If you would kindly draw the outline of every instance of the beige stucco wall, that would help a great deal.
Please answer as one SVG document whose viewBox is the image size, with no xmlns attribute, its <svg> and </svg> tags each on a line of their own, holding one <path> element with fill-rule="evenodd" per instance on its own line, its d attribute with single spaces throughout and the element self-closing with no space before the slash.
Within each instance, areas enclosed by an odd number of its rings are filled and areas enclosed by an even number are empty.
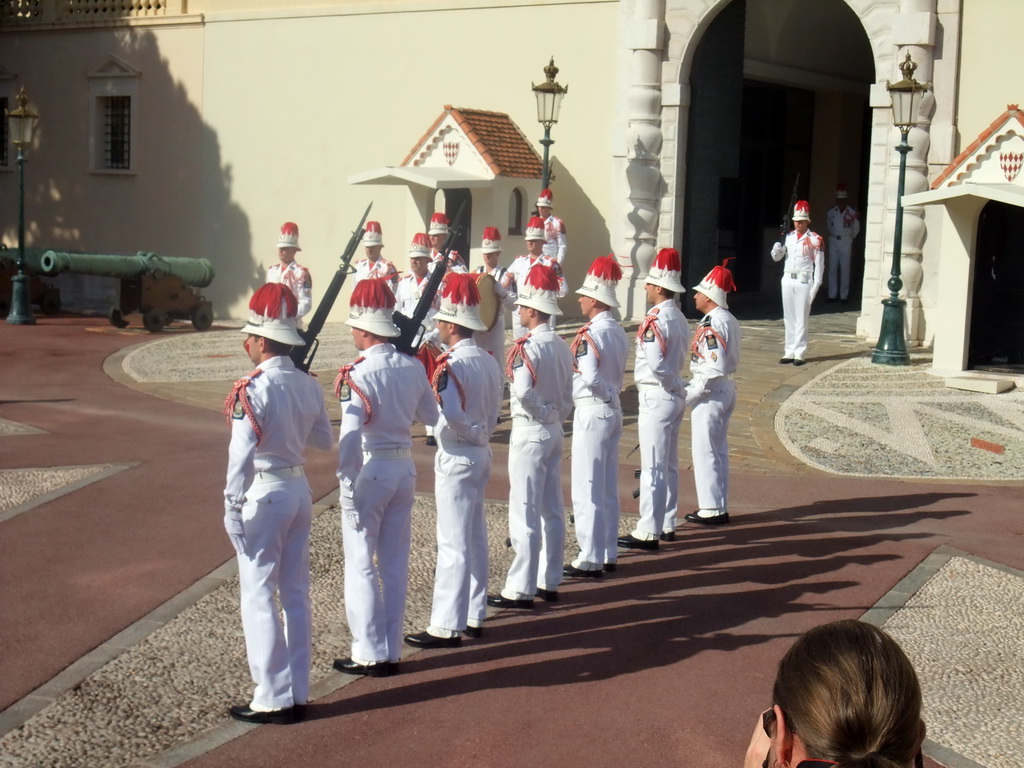
<svg viewBox="0 0 1024 768">
<path fill-rule="evenodd" d="M 569 283 L 579 285 L 592 258 L 609 252 L 610 161 L 617 3 L 613 0 L 487 4 L 462 2 L 306 3 L 188 2 L 186 25 L 165 19 L 112 29 L 0 30 L 0 71 L 12 73 L 15 86 L 24 83 L 41 118 L 38 144 L 31 150 L 26 182 L 30 245 L 117 253 L 150 250 L 173 255 L 206 256 L 213 261 L 218 275 L 207 293 L 219 317 L 244 318 L 249 293 L 262 279 L 261 269 L 274 261 L 277 230 L 286 219 L 300 223 L 303 262 L 313 269 L 315 299 L 319 300 L 354 225 L 370 199 L 385 233 L 385 256 L 405 267 L 407 245 L 421 225 L 410 216 L 409 194 L 403 187 L 349 186 L 349 175 L 400 162 L 447 104 L 507 112 L 541 150 L 531 83 L 543 81 L 543 67 L 552 53 L 561 70 L 558 81 L 569 86 L 560 122 L 552 129 L 555 211 L 566 220 L 570 238 Z M 124 176 L 88 172 L 88 73 L 114 55 L 139 71 L 136 172 Z M 1 171 L 0 196 L 16 199 L 16 173 Z M 13 244 L 14 210 L 0 211 L 0 234 Z M 505 229 L 507 221 L 473 221 L 474 232 L 489 223 Z M 540 188 L 525 190 L 531 204 Z M 570 297 L 564 309 L 577 309 Z"/>
<path fill-rule="evenodd" d="M 613 2 L 581 5 L 511 5 L 451 13 L 448 6 L 420 3 L 422 13 L 335 13 L 290 19 L 207 14 L 205 53 L 206 68 L 204 117 L 220 157 L 207 148 L 203 196 L 219 197 L 227 186 L 243 215 L 229 225 L 205 216 L 201 235 L 205 250 L 219 252 L 240 274 L 273 263 L 277 229 L 284 220 L 298 221 L 302 235 L 301 261 L 313 269 L 317 295 L 323 289 L 361 212 L 373 200 L 372 218 L 381 221 L 386 243 L 384 255 L 404 268 L 408 243 L 423 224 L 410 215 L 409 194 L 405 187 L 348 185 L 350 174 L 399 163 L 447 104 L 506 112 L 532 140 L 542 137 L 530 85 L 543 79 L 542 68 L 553 53 L 560 68 L 559 82 L 570 85 L 559 124 L 553 128 L 556 212 L 567 221 L 570 242 L 568 271 L 571 283 L 579 284 L 591 259 L 611 249 L 604 221 L 609 203 L 611 95 L 612 61 L 601 50 L 611 48 L 616 35 Z M 472 229 L 493 223 L 506 232 L 506 221 L 481 221 L 476 210 Z M 539 191 L 539 183 L 526 194 L 531 204 Z M 235 317 L 244 308 L 237 301 L 230 310 Z M 502 257 L 507 265 L 517 253 L 511 250 Z M 568 29 L 587 30 L 586 34 L 566 35 Z"/>
<path fill-rule="evenodd" d="M 1024 83 L 1017 68 L 1015 52 L 1020 48 L 1020 30 L 1024 24 L 1024 5 L 1017 0 L 970 0 L 963 3 L 963 34 L 959 89 L 958 123 L 961 149 L 967 146 L 1001 114 L 1009 103 L 1024 104 Z"/>
</svg>

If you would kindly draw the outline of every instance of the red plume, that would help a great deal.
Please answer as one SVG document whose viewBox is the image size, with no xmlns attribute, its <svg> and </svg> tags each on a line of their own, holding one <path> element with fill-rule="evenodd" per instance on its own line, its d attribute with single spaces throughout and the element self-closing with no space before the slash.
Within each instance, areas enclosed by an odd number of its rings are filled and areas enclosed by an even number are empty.
<svg viewBox="0 0 1024 768">
<path fill-rule="evenodd" d="M 287 236 L 291 236 L 298 237 L 299 231 L 297 224 L 290 222 L 285 222 L 281 228 L 281 234 Z"/>
<path fill-rule="evenodd" d="M 723 266 L 716 266 L 711 271 L 705 280 L 719 287 L 726 292 L 735 291 L 737 290 L 733 277 L 732 272 Z"/>
<path fill-rule="evenodd" d="M 538 216 L 534 216 L 529 219 L 527 226 L 528 229 L 539 229 L 543 230 L 545 226 L 544 220 Z"/>
<path fill-rule="evenodd" d="M 468 306 L 476 306 L 480 304 L 480 293 L 474 277 L 465 273 L 451 273 L 446 276 L 442 292 L 443 298 L 453 303 Z"/>
<path fill-rule="evenodd" d="M 269 283 L 260 287 L 253 295 L 249 303 L 249 309 L 259 315 L 270 318 L 277 318 L 281 317 L 292 318 L 296 317 L 298 306 L 296 297 L 286 285 L 278 283 Z"/>
<path fill-rule="evenodd" d="M 609 255 L 596 258 L 589 269 L 588 274 L 603 280 L 612 282 L 616 282 L 622 279 L 622 269 L 613 255 Z"/>
<path fill-rule="evenodd" d="M 526 285 L 535 289 L 556 292 L 559 290 L 559 285 L 558 276 L 552 267 L 537 263 L 528 271 L 525 281 Z"/>
<path fill-rule="evenodd" d="M 393 310 L 396 304 L 396 299 L 386 280 L 382 278 L 369 278 L 360 281 L 355 287 L 350 299 L 350 306 Z"/>
<path fill-rule="evenodd" d="M 662 248 L 657 255 L 653 266 L 660 269 L 668 271 L 681 271 L 681 261 L 680 256 L 677 250 L 673 248 Z"/>
</svg>

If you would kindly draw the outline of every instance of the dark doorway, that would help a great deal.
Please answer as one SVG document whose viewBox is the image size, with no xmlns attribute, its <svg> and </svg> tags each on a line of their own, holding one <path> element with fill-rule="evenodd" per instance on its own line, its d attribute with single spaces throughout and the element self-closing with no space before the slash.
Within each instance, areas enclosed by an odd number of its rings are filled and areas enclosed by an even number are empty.
<svg viewBox="0 0 1024 768">
<path fill-rule="evenodd" d="M 470 264 L 470 239 L 472 215 L 472 196 L 470 190 L 465 188 L 444 189 L 445 214 L 453 224 L 462 204 L 466 203 L 461 224 L 461 230 L 455 240 L 453 249 L 459 252 L 469 268 L 473 268 Z"/>
<path fill-rule="evenodd" d="M 1024 208 L 993 201 L 986 204 L 980 215 L 974 269 L 968 361 L 968 368 L 1024 373 L 1024 260 L 1021 256 L 1019 244 L 1024 238 Z"/>
</svg>

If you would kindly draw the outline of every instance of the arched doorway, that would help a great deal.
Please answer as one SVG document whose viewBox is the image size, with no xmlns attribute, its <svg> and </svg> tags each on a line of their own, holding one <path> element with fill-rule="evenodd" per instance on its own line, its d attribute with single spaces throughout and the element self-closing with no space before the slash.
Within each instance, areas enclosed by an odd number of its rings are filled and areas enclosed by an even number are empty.
<svg viewBox="0 0 1024 768">
<path fill-rule="evenodd" d="M 813 229 L 826 235 L 826 212 L 835 204 L 834 190 L 842 181 L 851 191 L 855 208 L 866 209 L 870 129 L 869 89 L 876 76 L 871 45 L 858 16 L 844 0 L 732 0 L 711 21 L 695 48 L 689 75 L 690 104 L 685 133 L 685 181 L 684 212 L 675 240 L 683 245 L 687 285 L 696 284 L 711 267 L 729 257 L 739 289 L 735 304 L 738 310 L 781 315 L 777 286 L 778 271 L 767 255 L 794 192 L 811 203 Z M 854 264 L 862 262 L 863 238 L 855 244 Z M 859 287 L 857 272 L 850 283 Z"/>
<path fill-rule="evenodd" d="M 1020 373 L 1024 372 L 1024 260 L 1020 257 L 1019 244 L 1024 238 L 1024 208 L 990 200 L 979 215 L 974 267 L 968 359 L 968 368 Z"/>
<path fill-rule="evenodd" d="M 438 196 L 443 196 L 443 204 L 435 198 L 435 210 L 442 210 L 453 224 L 462 204 L 465 204 L 460 232 L 455 239 L 453 249 L 459 252 L 469 267 L 470 265 L 470 234 L 472 230 L 472 192 L 467 188 L 452 188 L 439 191 Z"/>
</svg>

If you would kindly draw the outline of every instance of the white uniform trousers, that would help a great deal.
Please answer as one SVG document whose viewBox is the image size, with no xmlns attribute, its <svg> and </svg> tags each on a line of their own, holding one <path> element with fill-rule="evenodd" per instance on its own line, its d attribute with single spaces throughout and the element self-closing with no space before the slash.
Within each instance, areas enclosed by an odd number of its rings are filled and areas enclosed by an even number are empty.
<svg viewBox="0 0 1024 768">
<path fill-rule="evenodd" d="M 808 345 L 807 332 L 807 323 L 811 306 L 812 282 L 802 282 L 800 272 L 796 278 L 790 277 L 790 273 L 784 273 L 781 285 L 784 314 L 785 342 L 784 358 L 803 359 Z"/>
<path fill-rule="evenodd" d="M 717 378 L 708 382 L 709 393 L 691 409 L 691 444 L 695 486 L 700 509 L 727 511 L 729 476 L 729 455 L 727 439 L 729 421 L 736 402 L 736 387 L 732 380 Z"/>
<path fill-rule="evenodd" d="M 445 444 L 437 451 L 435 459 L 435 477 L 437 556 L 431 618 L 429 630 L 445 630 L 450 633 L 459 633 L 469 625 L 481 626 L 487 612 L 488 544 L 484 505 L 484 492 L 491 473 L 491 452 L 489 447 L 460 444 L 450 445 Z"/>
<path fill-rule="evenodd" d="M 643 540 L 656 539 L 662 532 L 675 530 L 678 507 L 678 438 L 685 407 L 685 398 L 670 393 L 661 388 L 645 388 L 639 390 L 638 427 L 640 445 L 641 471 L 639 507 L 640 518 L 632 535 Z"/>
<path fill-rule="evenodd" d="M 571 456 L 572 499 L 576 536 L 581 550 L 572 566 L 586 570 L 602 570 L 605 563 L 615 563 L 617 559 L 617 543 L 620 512 L 618 496 L 618 453 L 623 424 L 622 410 L 606 405 L 576 405 L 574 417 Z"/>
<path fill-rule="evenodd" d="M 311 491 L 304 476 L 290 479 L 252 485 L 247 492 L 242 514 L 246 551 L 237 557 L 241 597 L 240 606 L 250 671 L 256 685 L 251 704 L 252 708 L 261 711 L 280 709 L 308 702 L 312 625 L 309 591 L 310 577 L 309 539 L 312 511 Z M 275 600 L 275 592 L 279 595 L 283 621 Z"/>
<path fill-rule="evenodd" d="M 561 582 L 564 552 L 565 523 L 560 476 L 560 467 L 563 439 L 561 424 L 514 425 L 510 437 L 509 462 L 510 493 L 509 498 L 509 532 L 515 555 L 501 594 L 508 599 L 533 599 L 538 587 L 554 591 Z"/>
<path fill-rule="evenodd" d="M 353 638 L 351 658 L 359 663 L 398 662 L 401 656 L 403 623 L 407 589 L 411 528 L 411 517 L 415 488 L 415 468 L 411 459 L 371 459 L 363 467 L 356 481 L 353 500 L 341 499 L 345 581 L 344 592 L 346 615 Z"/>
<path fill-rule="evenodd" d="M 838 297 L 845 300 L 849 297 L 851 259 L 853 240 L 849 238 L 830 236 L 829 240 L 828 267 L 828 297 L 834 299 Z"/>
</svg>

